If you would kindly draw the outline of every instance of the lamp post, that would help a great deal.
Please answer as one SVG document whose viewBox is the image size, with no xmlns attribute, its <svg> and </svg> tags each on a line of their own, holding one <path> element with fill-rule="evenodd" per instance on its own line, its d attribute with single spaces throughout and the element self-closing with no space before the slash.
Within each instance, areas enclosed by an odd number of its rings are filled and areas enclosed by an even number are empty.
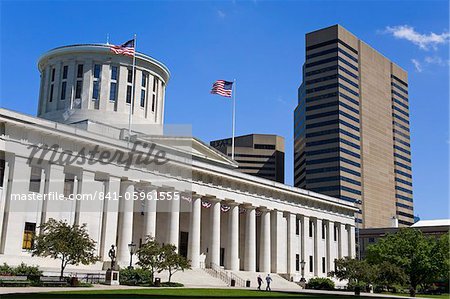
<svg viewBox="0 0 450 299">
<path fill-rule="evenodd" d="M 301 267 L 301 277 L 302 275 L 300 282 L 306 282 L 306 281 L 304 277 L 304 270 L 306 262 L 303 259 L 300 263 Z"/>
<path fill-rule="evenodd" d="M 130 261 L 129 268 L 131 269 L 133 268 L 132 264 L 134 263 L 132 261 L 133 257 L 134 252 L 135 254 L 136 243 L 135 245 L 132 241 L 129 245 L 128 243 L 128 247 L 130 254 Z"/>
</svg>

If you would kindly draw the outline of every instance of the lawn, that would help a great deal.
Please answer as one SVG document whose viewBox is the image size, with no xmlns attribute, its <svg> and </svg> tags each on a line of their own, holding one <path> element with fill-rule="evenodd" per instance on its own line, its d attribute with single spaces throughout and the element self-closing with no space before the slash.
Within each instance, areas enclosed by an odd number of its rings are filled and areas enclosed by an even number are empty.
<svg viewBox="0 0 450 299">
<path fill-rule="evenodd" d="M 61 299 L 65 298 L 72 299 L 126 299 L 165 298 L 184 298 L 188 297 L 195 298 L 201 297 L 206 298 L 225 298 L 229 297 L 234 298 L 284 298 L 286 297 L 308 299 L 329 299 L 333 298 L 346 299 L 354 299 L 354 296 L 338 295 L 304 294 L 284 292 L 270 292 L 241 289 L 200 289 L 178 288 L 159 288 L 157 289 L 131 289 L 109 290 L 94 290 L 72 291 L 62 291 L 46 293 L 24 294 L 15 294 L 1 295 L 0 299 Z M 440 298 L 445 299 L 449 298 L 448 294 L 438 296 L 427 296 L 427 298 Z M 398 296 L 402 294 L 394 294 Z"/>
<path fill-rule="evenodd" d="M 298 294 L 286 292 L 269 292 L 252 290 L 232 289 L 208 289 L 170 288 L 162 289 L 132 289 L 110 290 L 95 290 L 73 291 L 30 294 L 5 295 L 0 297 L 4 299 L 60 299 L 60 298 L 79 299 L 91 298 L 98 299 L 126 299 L 163 298 L 182 298 L 189 297 L 196 298 L 200 297 L 207 298 L 223 298 L 227 297 L 238 298 L 275 298 L 294 297 L 305 299 L 320 299 L 337 298 L 344 299 L 355 298 L 350 296 L 343 296 Z"/>
</svg>

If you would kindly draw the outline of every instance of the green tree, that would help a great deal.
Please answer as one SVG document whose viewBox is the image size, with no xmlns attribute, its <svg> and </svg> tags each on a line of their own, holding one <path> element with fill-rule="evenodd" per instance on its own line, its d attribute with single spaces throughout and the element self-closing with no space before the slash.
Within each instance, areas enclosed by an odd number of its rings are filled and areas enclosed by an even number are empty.
<svg viewBox="0 0 450 299">
<path fill-rule="evenodd" d="M 150 280 L 152 284 L 154 280 L 154 273 L 160 273 L 164 268 L 164 262 L 162 248 L 159 243 L 154 240 L 154 238 L 149 237 L 144 244 L 143 243 L 137 252 L 138 258 L 137 266 L 138 265 L 146 271 L 148 271 L 150 275 Z"/>
<path fill-rule="evenodd" d="M 440 239 L 424 236 L 420 230 L 409 228 L 399 229 L 397 233 L 388 235 L 369 247 L 367 251 L 367 259 L 370 263 L 380 265 L 384 262 L 394 265 L 402 270 L 406 276 L 410 292 L 410 296 L 415 297 L 417 286 L 439 278 L 446 274 L 448 276 L 449 255 L 448 246 L 448 234 Z"/>
<path fill-rule="evenodd" d="M 179 271 L 183 271 L 186 269 L 191 269 L 190 261 L 181 255 L 176 252 L 176 246 L 171 244 L 167 244 L 162 246 L 163 264 L 163 268 L 169 272 L 169 277 L 168 282 L 170 283 L 173 274 Z"/>
<path fill-rule="evenodd" d="M 40 226 L 40 234 L 36 236 L 32 253 L 33 256 L 49 257 L 61 260 L 60 277 L 63 278 L 65 269 L 67 265 L 80 265 L 78 264 L 88 265 L 98 261 L 99 257 L 95 255 L 95 246 L 96 242 L 90 238 L 86 228 L 86 223 L 81 226 L 77 225 L 70 225 L 64 221 L 57 221 L 51 218 L 49 221 Z"/>
<path fill-rule="evenodd" d="M 363 260 L 362 261 L 346 257 L 335 261 L 335 271 L 331 271 L 328 275 L 330 276 L 334 276 L 340 280 L 348 280 L 349 286 L 353 286 L 356 288 L 361 288 L 374 281 L 375 277 L 375 270 L 373 266 Z"/>
<path fill-rule="evenodd" d="M 389 290 L 394 284 L 403 285 L 406 283 L 407 279 L 405 272 L 399 267 L 386 261 L 381 262 L 383 263 L 374 266 L 374 275 L 375 273 L 374 281 L 376 285 L 387 288 Z"/>
</svg>

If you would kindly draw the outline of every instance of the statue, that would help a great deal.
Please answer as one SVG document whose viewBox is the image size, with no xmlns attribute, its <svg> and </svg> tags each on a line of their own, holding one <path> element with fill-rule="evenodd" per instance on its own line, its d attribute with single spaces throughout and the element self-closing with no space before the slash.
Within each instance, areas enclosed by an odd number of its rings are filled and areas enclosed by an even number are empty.
<svg viewBox="0 0 450 299">
<path fill-rule="evenodd" d="M 111 260 L 111 270 L 115 270 L 116 256 L 115 246 L 113 245 L 111 245 L 111 249 L 109 250 L 108 255 Z"/>
</svg>

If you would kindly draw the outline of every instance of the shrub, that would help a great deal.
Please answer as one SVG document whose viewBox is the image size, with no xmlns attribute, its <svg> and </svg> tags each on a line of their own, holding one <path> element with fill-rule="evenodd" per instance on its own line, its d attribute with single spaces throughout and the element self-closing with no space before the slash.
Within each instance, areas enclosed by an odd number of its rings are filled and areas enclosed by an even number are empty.
<svg viewBox="0 0 450 299">
<path fill-rule="evenodd" d="M 29 280 L 34 281 L 39 281 L 40 276 L 42 276 L 42 271 L 38 269 L 40 268 L 37 266 L 29 266 L 24 263 L 21 263 L 20 265 L 14 268 L 13 267 L 13 271 L 14 275 L 21 276 L 27 276 Z"/>
<path fill-rule="evenodd" d="M 149 272 L 144 270 L 140 268 L 132 269 L 127 269 L 129 268 L 125 269 L 121 269 L 120 272 L 119 278 L 120 284 L 127 285 L 137 285 L 148 284 L 152 284 L 151 278 L 149 277 L 151 276 Z"/>
<path fill-rule="evenodd" d="M 13 269 L 8 265 L 5 263 L 2 265 L 0 265 L 0 275 L 8 276 L 9 275 L 14 275 Z"/>
<path fill-rule="evenodd" d="M 185 286 L 181 283 L 171 282 L 162 282 L 161 285 L 163 287 L 183 287 Z"/>
<path fill-rule="evenodd" d="M 306 286 L 306 288 L 310 289 L 325 290 L 332 290 L 335 288 L 335 284 L 331 279 L 327 278 L 322 278 L 316 277 L 318 278 L 311 278 L 308 282 Z"/>
</svg>

